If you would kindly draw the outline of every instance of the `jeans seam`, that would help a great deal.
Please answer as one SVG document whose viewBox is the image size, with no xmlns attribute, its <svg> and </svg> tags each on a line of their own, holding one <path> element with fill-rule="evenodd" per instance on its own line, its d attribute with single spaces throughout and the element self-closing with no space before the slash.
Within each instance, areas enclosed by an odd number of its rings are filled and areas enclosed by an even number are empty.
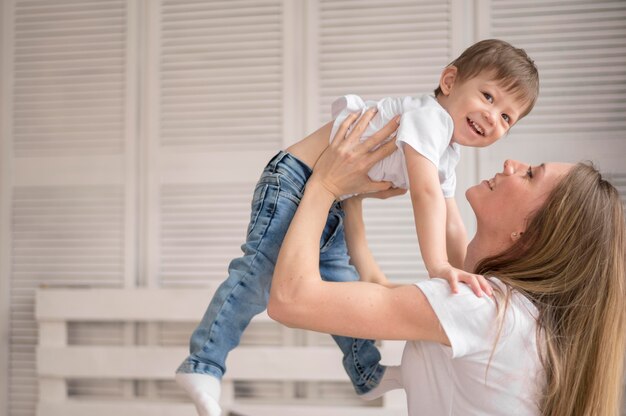
<svg viewBox="0 0 626 416">
<path fill-rule="evenodd" d="M 204 352 L 207 345 L 213 343 L 212 336 L 219 317 L 226 303 L 226 299 L 228 299 L 236 289 L 240 286 L 241 282 L 247 278 L 252 270 L 258 255 L 260 254 L 258 249 L 266 236 L 271 223 L 274 218 L 277 206 L 277 203 L 279 192 L 276 192 L 276 195 L 273 201 L 272 209 L 269 222 L 265 228 L 254 249 L 255 253 L 251 260 L 248 269 L 237 284 L 232 287 L 225 299 L 219 310 L 216 312 L 215 317 L 208 331 L 208 342 L 203 345 L 202 349 Z M 278 189 L 280 189 L 280 184 L 278 184 Z M 222 372 L 225 373 L 225 368 Z"/>
<path fill-rule="evenodd" d="M 259 217 L 260 217 L 260 208 L 256 214 L 253 212 L 251 213 L 255 216 L 251 219 L 249 226 L 249 231 L 246 236 L 246 240 L 249 237 L 257 222 Z M 270 185 L 267 183 L 263 183 L 264 188 L 262 192 L 262 197 L 259 199 L 263 200 L 268 192 L 267 191 Z M 252 203 L 252 207 L 254 206 L 255 202 L 253 199 Z"/>
<path fill-rule="evenodd" d="M 292 194 L 285 191 L 281 191 L 280 190 L 279 195 L 287 199 L 296 204 L 297 207 L 300 204 L 301 200 L 294 196 Z"/>
<path fill-rule="evenodd" d="M 293 175 L 293 173 L 285 170 L 278 170 L 275 172 L 281 180 L 284 180 L 294 187 L 301 194 L 303 193 L 303 189 L 299 189 L 304 187 L 305 184 L 308 179 L 304 181 L 304 184 L 299 184 L 290 178 L 290 175 Z"/>
<path fill-rule="evenodd" d="M 333 231 L 326 242 L 320 248 L 320 254 L 325 252 L 329 250 L 335 241 L 338 235 L 343 227 L 343 220 L 342 216 L 334 212 L 330 212 L 328 215 L 327 220 L 333 215 L 337 215 L 338 221 L 337 227 Z"/>
</svg>

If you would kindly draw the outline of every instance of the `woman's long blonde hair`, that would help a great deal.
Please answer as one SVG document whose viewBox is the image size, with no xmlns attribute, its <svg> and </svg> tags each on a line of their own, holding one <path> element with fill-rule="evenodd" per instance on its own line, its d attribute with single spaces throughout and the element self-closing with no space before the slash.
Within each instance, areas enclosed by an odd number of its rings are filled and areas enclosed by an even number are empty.
<svg viewBox="0 0 626 416">
<path fill-rule="evenodd" d="M 476 273 L 498 277 L 509 289 L 497 293 L 500 317 L 509 303 L 512 288 L 532 301 L 538 309 L 538 341 L 543 352 L 541 358 L 547 377 L 546 389 L 539 404 L 542 416 L 598 415 L 619 415 L 626 344 L 625 224 L 623 208 L 617 191 L 592 165 L 579 163 L 566 175 L 550 194 L 544 206 L 535 213 L 522 236 L 511 248 L 500 254 L 483 260 L 476 266 Z"/>
</svg>

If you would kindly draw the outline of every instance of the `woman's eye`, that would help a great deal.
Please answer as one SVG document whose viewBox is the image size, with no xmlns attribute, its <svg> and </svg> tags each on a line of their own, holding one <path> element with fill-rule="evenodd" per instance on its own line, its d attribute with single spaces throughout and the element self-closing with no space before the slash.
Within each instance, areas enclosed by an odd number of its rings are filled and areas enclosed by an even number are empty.
<svg viewBox="0 0 626 416">
<path fill-rule="evenodd" d="M 506 123 L 510 124 L 510 117 L 506 114 L 502 114 L 502 118 L 504 119 Z"/>
<path fill-rule="evenodd" d="M 493 103 L 493 98 L 489 93 L 483 92 L 483 94 L 485 98 L 488 102 Z"/>
</svg>

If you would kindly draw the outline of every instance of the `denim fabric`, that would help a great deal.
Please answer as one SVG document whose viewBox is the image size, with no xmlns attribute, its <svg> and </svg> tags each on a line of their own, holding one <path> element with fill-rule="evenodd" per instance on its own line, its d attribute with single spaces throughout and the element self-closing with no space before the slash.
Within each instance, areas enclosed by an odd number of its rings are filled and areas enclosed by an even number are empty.
<svg viewBox="0 0 626 416">
<path fill-rule="evenodd" d="M 190 342 L 190 354 L 176 371 L 184 373 L 202 373 L 221 378 L 226 370 L 225 362 L 228 353 L 239 344 L 241 335 L 253 316 L 265 310 L 268 302 L 270 284 L 280 247 L 303 194 L 306 181 L 311 174 L 311 169 L 289 153 L 281 151 L 266 166 L 255 188 L 252 200 L 252 207 L 246 242 L 241 247 L 244 255 L 231 261 L 228 270 L 228 277 L 219 287 L 209 305 L 201 322 L 192 335 Z M 330 281 L 358 281 L 356 270 L 350 265 L 345 242 L 343 223 L 344 213 L 339 202 L 335 203 L 330 210 L 325 228 L 320 241 L 320 271 L 323 279 Z M 379 365 L 380 355 L 373 341 L 333 336 L 344 355 L 343 364 L 357 392 L 361 394 L 378 385 L 386 367 Z"/>
</svg>

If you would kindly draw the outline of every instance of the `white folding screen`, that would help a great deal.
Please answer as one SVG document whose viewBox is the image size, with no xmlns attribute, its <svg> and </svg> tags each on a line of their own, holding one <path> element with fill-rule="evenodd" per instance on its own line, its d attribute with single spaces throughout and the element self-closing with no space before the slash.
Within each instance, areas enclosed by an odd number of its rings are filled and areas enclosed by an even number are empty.
<svg viewBox="0 0 626 416">
<path fill-rule="evenodd" d="M 367 0 L 243 0 L 239 1 L 125 0 L 8 0 L 3 3 L 2 168 L 0 195 L 0 288 L 11 309 L 2 323 L 8 332 L 7 374 L 0 377 L 0 386 L 9 390 L 5 411 L 12 416 L 33 416 L 37 390 L 33 355 L 37 337 L 33 314 L 33 292 L 38 285 L 192 287 L 223 280 L 229 260 L 237 254 L 246 229 L 252 186 L 270 155 L 329 120 L 331 101 L 337 96 L 352 92 L 374 100 L 386 95 L 411 95 L 432 92 L 442 67 L 467 46 L 481 38 L 500 37 L 526 49 L 539 65 L 542 90 L 536 109 L 495 147 L 464 153 L 459 187 L 493 175 L 505 156 L 531 161 L 592 159 L 613 178 L 626 200 L 626 173 L 621 162 L 626 151 L 626 141 L 621 137 L 626 121 L 626 9 L 624 1 L 400 0 L 389 3 Z M 408 197 L 385 201 L 368 201 L 366 208 L 368 232 L 375 255 L 391 278 L 402 282 L 424 277 Z M 68 329 L 71 343 L 124 343 L 137 338 L 143 342 L 173 345 L 184 344 L 192 328 L 166 325 L 137 328 L 122 325 L 90 326 L 75 324 Z M 258 383 L 237 386 L 240 398 L 278 400 L 301 398 L 339 402 L 354 402 L 349 386 Z M 153 397 L 180 396 L 173 384 L 86 383 L 80 379 L 70 384 L 70 394 L 92 396 L 147 394 Z M 314 337 L 269 324 L 250 328 L 242 341 L 248 345 L 327 343 L 330 337 Z M 465 206 L 464 218 L 472 218 Z"/>
</svg>

